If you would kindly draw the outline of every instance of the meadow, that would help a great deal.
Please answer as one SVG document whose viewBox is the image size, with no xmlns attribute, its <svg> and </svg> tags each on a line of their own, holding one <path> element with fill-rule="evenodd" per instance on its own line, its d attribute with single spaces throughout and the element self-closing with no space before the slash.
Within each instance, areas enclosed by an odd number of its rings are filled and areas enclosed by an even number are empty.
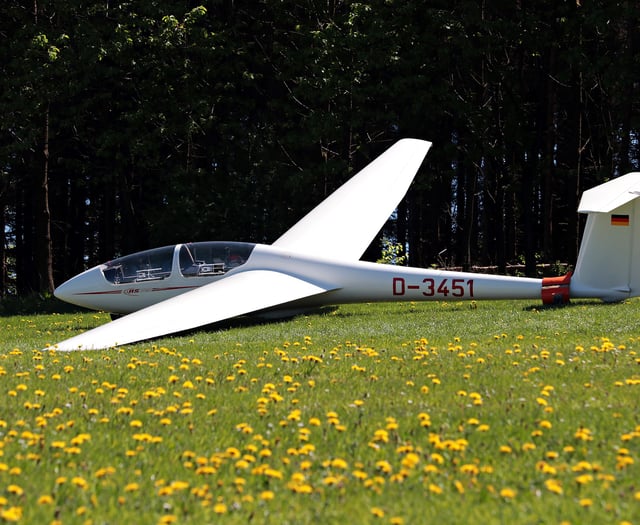
<svg viewBox="0 0 640 525">
<path fill-rule="evenodd" d="M 503 302 L 354 305 L 270 324 L 241 323 L 106 351 L 62 353 L 45 347 L 107 320 L 106 314 L 77 313 L 0 317 L 0 522 L 50 524 L 288 523 L 437 524 L 483 523 L 552 524 L 607 523 L 640 525 L 640 300 L 612 305 L 586 301 L 549 309 L 527 301 Z"/>
</svg>

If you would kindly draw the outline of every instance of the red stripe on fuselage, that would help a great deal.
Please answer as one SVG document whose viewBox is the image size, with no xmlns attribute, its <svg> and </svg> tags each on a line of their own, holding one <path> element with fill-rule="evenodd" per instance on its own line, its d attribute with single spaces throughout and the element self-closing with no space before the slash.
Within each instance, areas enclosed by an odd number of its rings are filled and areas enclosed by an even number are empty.
<svg viewBox="0 0 640 525">
<path fill-rule="evenodd" d="M 186 289 L 194 289 L 199 287 L 197 286 L 174 286 L 174 287 L 154 288 L 151 289 L 151 291 L 168 291 Z"/>
<path fill-rule="evenodd" d="M 124 291 L 120 290 L 116 290 L 114 291 L 103 291 L 85 292 L 81 292 L 75 293 L 72 295 L 97 295 L 116 294 L 120 294 Z"/>
<path fill-rule="evenodd" d="M 188 289 L 194 289 L 199 287 L 197 286 L 175 286 L 173 287 L 154 288 L 148 289 L 140 289 L 139 291 L 153 292 L 170 291 Z M 112 294 L 114 295 L 121 294 L 127 290 L 113 290 L 111 291 L 103 291 L 81 292 L 76 293 L 73 295 L 107 295 Z"/>
</svg>

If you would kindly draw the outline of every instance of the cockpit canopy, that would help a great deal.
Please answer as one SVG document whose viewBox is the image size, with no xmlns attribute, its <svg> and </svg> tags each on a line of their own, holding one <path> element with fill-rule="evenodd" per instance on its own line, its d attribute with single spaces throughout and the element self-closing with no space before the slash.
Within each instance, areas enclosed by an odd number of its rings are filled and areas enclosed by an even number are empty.
<svg viewBox="0 0 640 525">
<path fill-rule="evenodd" d="M 221 275 L 245 263 L 256 245 L 248 243 L 211 241 L 168 246 L 139 252 L 113 260 L 105 264 L 102 271 L 106 279 L 114 284 L 124 284 L 167 279 L 174 272 L 179 271 L 183 277 L 207 277 Z"/>
</svg>

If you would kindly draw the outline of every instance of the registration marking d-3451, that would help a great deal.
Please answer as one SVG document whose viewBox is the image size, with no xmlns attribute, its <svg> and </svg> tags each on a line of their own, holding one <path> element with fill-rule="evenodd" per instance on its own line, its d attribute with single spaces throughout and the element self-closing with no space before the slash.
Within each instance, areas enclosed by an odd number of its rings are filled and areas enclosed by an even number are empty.
<svg viewBox="0 0 640 525">
<path fill-rule="evenodd" d="M 474 279 L 452 278 L 454 279 L 445 278 L 437 279 L 430 277 L 426 277 L 419 282 L 409 281 L 403 277 L 394 277 L 392 281 L 393 296 L 402 296 L 416 294 L 420 294 L 425 297 L 443 297 L 474 298 Z"/>
</svg>

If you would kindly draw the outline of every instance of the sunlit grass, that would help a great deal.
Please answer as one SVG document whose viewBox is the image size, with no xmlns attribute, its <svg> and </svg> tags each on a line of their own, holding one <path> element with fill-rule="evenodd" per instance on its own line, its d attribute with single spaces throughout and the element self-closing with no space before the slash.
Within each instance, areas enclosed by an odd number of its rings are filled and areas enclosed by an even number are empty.
<svg viewBox="0 0 640 525">
<path fill-rule="evenodd" d="M 640 365 L 640 301 L 622 304 L 578 303 L 564 308 L 544 309 L 530 302 L 512 302 L 357 305 L 277 323 L 228 327 L 221 331 L 208 330 L 109 351 L 65 353 L 41 349 L 106 320 L 105 314 L 45 315 L 0 318 L 0 522 L 47 523 L 306 523 L 531 523 L 640 523 L 639 421 Z"/>
</svg>

